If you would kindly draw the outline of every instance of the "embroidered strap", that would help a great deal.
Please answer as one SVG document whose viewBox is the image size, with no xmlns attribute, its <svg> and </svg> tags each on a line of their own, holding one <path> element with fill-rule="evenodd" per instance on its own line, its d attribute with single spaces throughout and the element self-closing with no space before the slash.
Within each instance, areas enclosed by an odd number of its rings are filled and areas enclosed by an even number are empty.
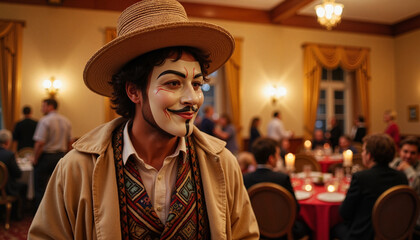
<svg viewBox="0 0 420 240">
<path fill-rule="evenodd" d="M 118 188 L 119 200 L 120 212 L 121 232 L 123 240 L 129 240 L 128 222 L 127 211 L 126 196 L 126 192 L 124 180 L 124 167 L 122 159 L 123 134 L 124 125 L 123 123 L 122 125 L 114 130 L 113 135 L 112 143 L 114 154 L 114 158 L 116 173 L 117 182 Z"/>
<path fill-rule="evenodd" d="M 129 159 L 124 168 L 122 158 L 122 136 L 123 126 L 114 132 L 113 141 L 114 155 L 118 180 L 120 207 L 121 223 L 122 235 L 123 239 L 210 239 L 210 231 L 199 167 L 195 152 L 190 139 L 186 137 L 187 151 L 187 160 L 178 159 L 177 165 L 178 169 L 176 182 L 174 191 L 172 194 L 170 207 L 166 225 L 163 225 L 154 210 L 136 167 L 135 159 Z"/>
</svg>

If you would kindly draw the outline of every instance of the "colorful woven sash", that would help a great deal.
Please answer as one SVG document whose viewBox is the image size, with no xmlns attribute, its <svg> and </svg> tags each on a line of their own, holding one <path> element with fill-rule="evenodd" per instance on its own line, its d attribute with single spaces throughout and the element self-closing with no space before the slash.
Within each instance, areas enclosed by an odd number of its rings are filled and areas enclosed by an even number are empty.
<svg viewBox="0 0 420 240">
<path fill-rule="evenodd" d="M 122 237 L 124 239 L 210 239 L 210 231 L 204 196 L 201 180 L 199 167 L 195 152 L 190 139 L 186 137 L 187 153 L 187 159 L 184 164 L 183 159 L 178 158 L 177 163 L 178 170 L 174 192 L 172 194 L 170 207 L 168 217 L 165 225 L 161 222 L 154 209 L 150 199 L 143 184 L 139 173 L 136 168 L 136 160 L 131 156 L 124 167 L 122 159 L 123 135 L 124 124 L 113 132 L 113 145 L 119 195 Z"/>
</svg>

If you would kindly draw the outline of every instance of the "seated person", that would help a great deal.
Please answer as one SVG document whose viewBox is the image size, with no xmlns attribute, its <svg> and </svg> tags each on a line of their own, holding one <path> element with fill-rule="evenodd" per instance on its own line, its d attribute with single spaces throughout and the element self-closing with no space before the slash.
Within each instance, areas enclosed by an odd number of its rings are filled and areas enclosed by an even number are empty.
<svg viewBox="0 0 420 240">
<path fill-rule="evenodd" d="M 243 174 L 255 171 L 256 165 L 257 165 L 253 155 L 249 152 L 245 151 L 243 151 L 239 153 L 237 159 L 240 166 Z"/>
<path fill-rule="evenodd" d="M 17 206 L 14 202 L 12 210 L 12 218 L 19 220 L 23 218 L 23 202 L 25 198 L 27 186 L 23 183 L 17 181 L 17 179 L 21 177 L 22 173 L 16 161 L 15 154 L 11 151 L 9 149 L 12 143 L 12 134 L 9 130 L 1 129 L 0 132 L 0 161 L 6 165 L 8 172 L 8 180 L 6 186 L 6 191 L 7 195 L 18 197 Z"/>
<path fill-rule="evenodd" d="M 413 188 L 417 193 L 420 197 L 420 165 L 419 160 L 420 146 L 420 142 L 418 138 L 413 136 L 408 136 L 403 139 L 400 143 L 399 157 L 395 158 L 390 164 L 391 168 L 404 172 L 408 180 L 409 186 Z M 416 230 L 420 231 L 420 216 L 416 225 Z"/>
<path fill-rule="evenodd" d="M 373 207 L 378 197 L 386 190 L 394 186 L 404 184 L 408 184 L 406 176 L 403 173 L 389 167 L 389 164 L 392 160 L 395 153 L 394 141 L 387 134 L 374 134 L 365 137 L 364 139 L 362 155 L 363 163 L 368 169 L 353 174 L 349 189 L 344 200 L 341 205 L 339 211 L 341 216 L 345 222 L 337 225 L 331 230 L 331 236 L 340 239 L 374 239 L 374 231 L 371 218 Z"/>
<path fill-rule="evenodd" d="M 236 129 L 232 122 L 231 123 L 231 119 L 228 114 L 222 114 L 218 121 L 218 126 L 219 124 L 220 128 L 216 127 L 214 132 L 216 137 L 220 138 L 226 142 L 226 147 L 230 152 L 236 156 L 237 156 L 239 149 L 237 142 L 237 137 Z"/>
<path fill-rule="evenodd" d="M 210 135 L 214 136 L 214 132 L 215 124 L 213 119 L 214 109 L 212 106 L 208 105 L 204 107 L 204 116 L 200 123 L 199 129 L 204 132 Z"/>
<path fill-rule="evenodd" d="M 346 135 L 342 135 L 344 136 L 340 136 L 339 141 L 338 152 L 341 153 L 342 153 L 347 150 L 351 150 L 355 155 L 357 152 L 356 148 L 353 145 L 352 147 L 352 142 L 350 137 Z"/>
<path fill-rule="evenodd" d="M 364 117 L 359 115 L 357 119 L 355 119 L 355 123 L 352 129 L 352 133 L 353 141 L 356 142 L 362 143 L 363 138 L 366 134 L 367 129 L 366 129 Z"/>
<path fill-rule="evenodd" d="M 281 160 L 283 161 L 283 165 L 284 163 L 285 155 L 289 153 L 290 153 L 290 140 L 287 138 L 282 138 L 284 139 L 280 140 L 280 152 Z"/>
<path fill-rule="evenodd" d="M 319 149 L 324 149 L 324 144 L 327 143 L 327 139 L 325 138 L 324 133 L 322 129 L 316 129 L 314 132 L 314 137 L 312 143 L 312 150 Z"/>
<path fill-rule="evenodd" d="M 282 173 L 273 171 L 273 169 L 277 166 L 277 162 L 280 161 L 280 149 L 276 141 L 270 138 L 265 138 L 263 137 L 256 140 L 252 146 L 252 153 L 254 156 L 257 163 L 257 167 L 256 171 L 244 175 L 244 183 L 246 188 L 248 189 L 252 186 L 258 183 L 265 182 L 269 182 L 277 184 L 285 188 L 291 193 L 295 200 L 297 208 L 297 213 L 299 212 L 300 206 L 296 199 L 290 178 L 287 174 Z M 295 239 L 299 239 L 309 233 L 309 229 L 305 223 L 296 219 L 293 229 L 293 234 Z"/>
</svg>

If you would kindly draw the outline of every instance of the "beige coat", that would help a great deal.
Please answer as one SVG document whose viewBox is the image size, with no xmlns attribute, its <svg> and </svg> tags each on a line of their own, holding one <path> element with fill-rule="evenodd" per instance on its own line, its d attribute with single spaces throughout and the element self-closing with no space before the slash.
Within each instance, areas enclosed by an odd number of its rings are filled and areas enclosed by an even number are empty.
<svg viewBox="0 0 420 240">
<path fill-rule="evenodd" d="M 120 218 L 118 198 L 118 191 L 112 146 L 111 142 L 113 130 L 122 123 L 124 119 L 120 118 L 96 128 L 82 137 L 73 144 L 74 149 L 65 156 L 58 164 L 51 178 L 43 199 L 29 230 L 28 239 L 78 239 L 82 240 L 95 239 L 121 239 Z M 224 142 L 204 134 L 194 127 L 192 138 L 194 142 L 199 161 L 211 231 L 212 239 L 259 239 L 257 223 L 244 185 L 240 168 L 232 154 L 224 148 Z"/>
</svg>

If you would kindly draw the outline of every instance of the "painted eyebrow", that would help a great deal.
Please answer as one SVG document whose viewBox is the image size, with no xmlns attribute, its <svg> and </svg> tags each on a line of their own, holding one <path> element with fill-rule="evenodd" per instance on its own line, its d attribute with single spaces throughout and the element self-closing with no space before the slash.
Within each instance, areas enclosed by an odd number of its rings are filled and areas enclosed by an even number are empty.
<svg viewBox="0 0 420 240">
<path fill-rule="evenodd" d="M 199 73 L 195 75 L 194 78 L 195 79 L 201 77 L 203 77 L 203 74 L 201 73 Z"/>
<path fill-rule="evenodd" d="M 164 75 L 168 74 L 172 74 L 185 78 L 186 76 L 186 75 L 178 71 L 172 70 L 167 70 L 165 71 L 160 74 L 159 74 L 158 78 L 159 78 Z"/>
<path fill-rule="evenodd" d="M 183 78 L 186 78 L 186 75 L 183 73 L 178 71 L 172 70 L 167 70 L 158 75 L 158 79 L 159 78 L 164 75 L 169 74 L 173 74 L 179 76 Z M 203 74 L 201 73 L 199 73 L 195 75 L 194 78 L 195 79 L 203 76 Z"/>
</svg>

